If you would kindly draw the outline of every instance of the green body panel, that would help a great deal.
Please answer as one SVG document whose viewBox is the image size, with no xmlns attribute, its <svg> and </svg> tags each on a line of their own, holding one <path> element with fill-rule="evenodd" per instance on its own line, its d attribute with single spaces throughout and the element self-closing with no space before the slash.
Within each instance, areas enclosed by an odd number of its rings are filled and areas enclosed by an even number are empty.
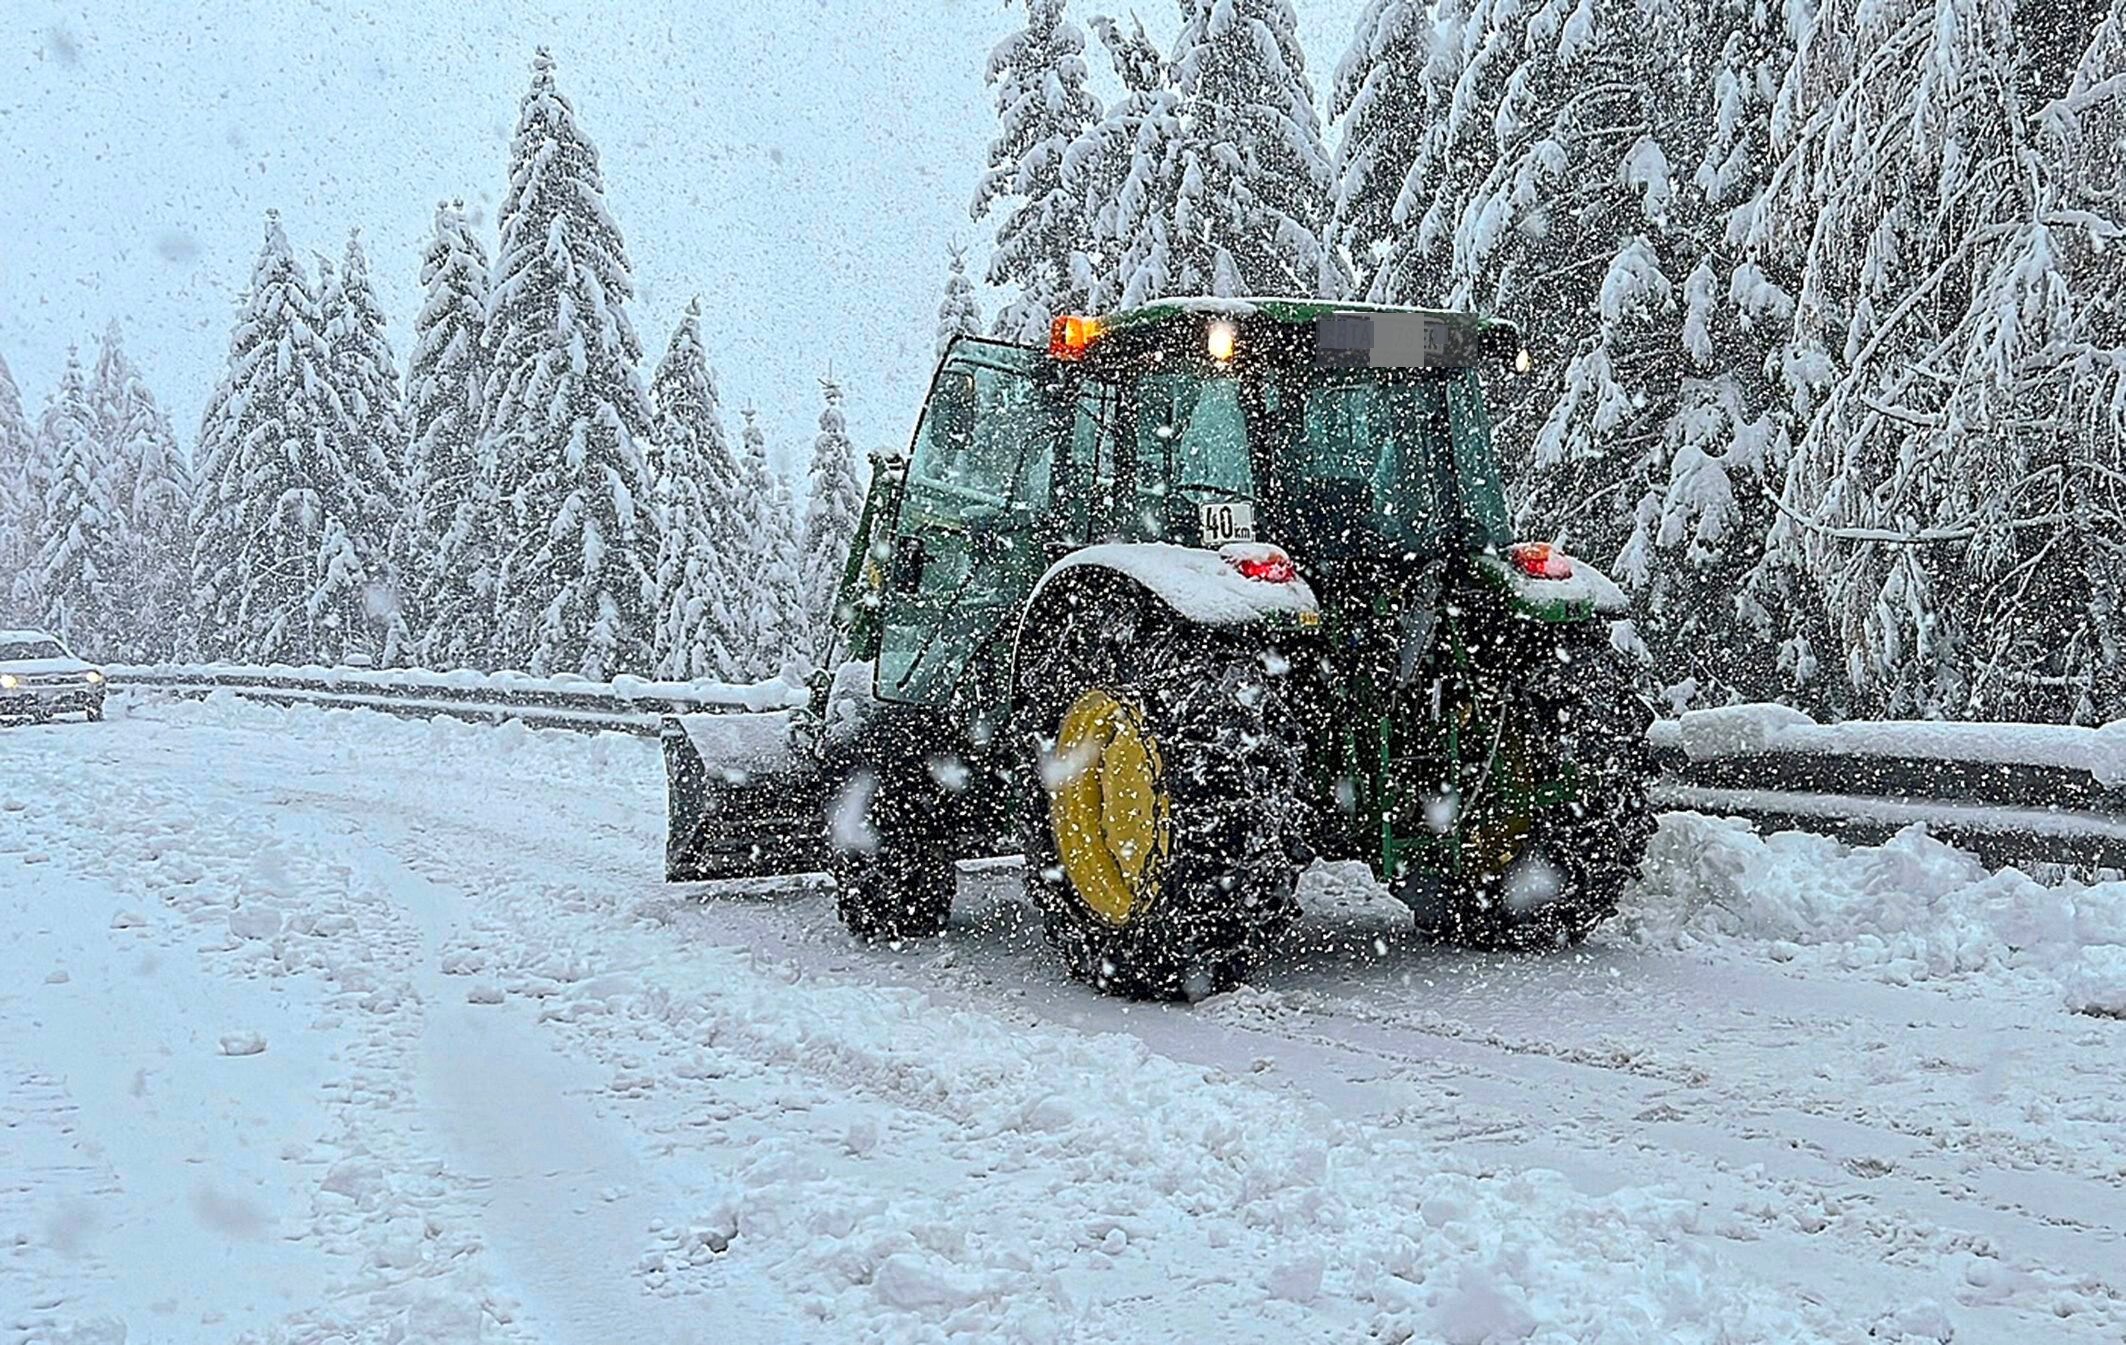
<svg viewBox="0 0 2126 1345">
<path fill-rule="evenodd" d="M 1305 393 L 1304 339 L 1317 319 L 1338 313 L 1423 312 L 1298 299 L 1161 302 L 1098 320 L 1117 362 L 1052 360 L 1046 352 L 964 339 L 946 353 L 907 454 L 877 460 L 841 590 L 844 659 L 877 661 L 877 699 L 943 713 L 962 728 L 966 750 L 1008 758 L 1022 746 L 1013 732 L 1013 647 L 1028 595 L 1054 562 L 1078 547 L 1110 539 L 1202 543 L 1186 533 L 1192 513 L 1139 479 L 1148 459 L 1101 461 L 1101 435 L 1128 431 L 1120 406 L 1100 402 L 1105 389 L 1181 366 L 1207 320 L 1243 321 L 1248 343 Z M 1318 854 L 1366 860 L 1380 876 L 1458 873 L 1487 818 L 1572 802 L 1579 786 L 1566 769 L 1544 773 L 1514 716 L 1527 669 L 1554 655 L 1558 640 L 1598 618 L 1591 599 L 1531 596 L 1501 562 L 1503 511 L 1483 408 L 1451 401 L 1430 433 L 1434 519 L 1422 545 L 1365 538 L 1366 554 L 1318 555 L 1272 529 L 1261 540 L 1285 545 L 1322 602 L 1318 623 L 1265 617 L 1263 637 L 1292 663 L 1322 825 Z M 1267 493 L 1257 500 L 1275 517 L 1277 460 L 1250 446 Z M 1441 377 L 1442 396 L 1481 398 L 1474 372 Z M 1456 803 L 1473 785 L 1483 793 L 1484 817 L 1456 816 Z M 1465 315 L 1438 315 L 1497 338 L 1511 326 Z M 1413 655 L 1410 623 L 1430 612 L 1431 636 Z M 983 458 L 985 433 L 1022 446 Z M 964 453 L 983 464 L 964 479 L 950 475 Z M 1096 581 L 1100 572 L 1080 566 L 1056 584 Z M 1433 387 L 1421 377 L 1387 375 L 1383 385 Z M 1030 455 L 1045 460 L 1043 481 L 1025 478 Z M 826 676 L 820 678 L 814 710 L 825 714 Z M 1026 638 L 1040 638 L 1037 613 Z"/>
</svg>

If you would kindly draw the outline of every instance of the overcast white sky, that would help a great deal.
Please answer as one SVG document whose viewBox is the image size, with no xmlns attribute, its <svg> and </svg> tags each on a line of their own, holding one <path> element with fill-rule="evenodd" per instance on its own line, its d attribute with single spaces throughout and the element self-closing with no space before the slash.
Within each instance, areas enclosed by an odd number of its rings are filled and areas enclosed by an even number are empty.
<svg viewBox="0 0 2126 1345">
<path fill-rule="evenodd" d="M 601 5 L 542 0 L 130 0 L 8 0 L 0 41 L 0 347 L 35 417 L 73 341 L 92 359 L 94 340 L 114 315 L 188 448 L 225 352 L 230 317 L 258 247 L 264 210 L 277 207 L 297 248 L 339 255 L 349 226 L 360 225 L 402 360 L 416 307 L 418 262 L 437 198 L 463 196 L 491 232 L 514 119 L 534 46 L 553 49 L 561 83 L 600 148 L 611 207 L 626 237 L 639 289 L 631 315 L 649 353 L 645 378 L 691 293 L 700 293 L 727 408 L 758 402 L 780 460 L 802 462 L 819 412 L 816 378 L 830 363 L 851 387 L 850 424 L 865 449 L 904 438 L 929 371 L 947 239 L 986 239 L 966 214 L 994 122 L 981 77 L 988 50 L 1016 21 L 999 0 L 642 0 Z M 1303 30 L 1318 91 L 1347 43 L 1361 0 L 1303 0 Z M 1175 25 L 1170 0 L 1135 0 L 1148 25 L 1165 37 Z M 1094 12 L 1130 12 L 1130 0 L 1072 5 L 1081 27 Z"/>
</svg>

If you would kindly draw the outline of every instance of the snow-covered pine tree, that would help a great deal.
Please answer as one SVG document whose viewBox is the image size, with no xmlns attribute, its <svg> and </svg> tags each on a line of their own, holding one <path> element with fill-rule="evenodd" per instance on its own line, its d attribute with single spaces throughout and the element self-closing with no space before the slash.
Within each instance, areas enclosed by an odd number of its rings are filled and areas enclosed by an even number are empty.
<svg viewBox="0 0 2126 1345">
<path fill-rule="evenodd" d="M 33 501 L 29 477 L 36 438 L 22 409 L 20 393 L 4 358 L 0 358 L 0 618 L 14 620 L 14 584 L 28 565 Z"/>
<path fill-rule="evenodd" d="M 1766 490 L 1783 470 L 1798 429 L 1777 362 L 1793 309 L 1794 278 L 1761 252 L 1763 196 L 1769 174 L 1769 110 L 1792 50 L 1784 19 L 1768 4 L 1684 6 L 1680 50 L 1711 55 L 1711 80 L 1675 89 L 1662 135 L 1680 171 L 1690 170 L 1663 236 L 1681 279 L 1669 358 L 1681 360 L 1674 399 L 1618 569 L 1640 587 L 1640 623 L 1663 683 L 1704 703 L 1786 697 L 1824 708 L 1811 652 L 1823 638 L 1819 609 L 1796 576 L 1766 561 L 1764 539 L 1778 518 Z"/>
<path fill-rule="evenodd" d="M 840 586 L 864 501 L 856 453 L 847 431 L 841 386 L 831 375 L 820 380 L 824 404 L 807 479 L 808 493 L 802 536 L 801 569 L 804 614 L 799 650 L 814 667 L 825 667 L 833 656 Z"/>
<path fill-rule="evenodd" d="M 737 624 L 747 639 L 746 680 L 777 676 L 789 662 L 799 659 L 803 619 L 803 593 L 799 565 L 801 550 L 797 516 L 789 486 L 768 463 L 764 433 L 756 421 L 756 409 L 750 405 L 742 409 L 740 469 L 748 540 L 747 553 L 751 579 Z"/>
<path fill-rule="evenodd" d="M 36 548 L 18 593 L 18 603 L 30 612 L 35 622 L 90 659 L 108 659 L 124 650 L 118 629 L 130 610 L 122 582 L 127 543 L 124 520 L 111 495 L 115 472 L 97 428 L 95 411 L 77 352 L 70 348 L 61 380 L 40 422 L 38 455 L 50 474 L 43 484 Z"/>
<path fill-rule="evenodd" d="M 1053 316 L 1084 310 L 1094 264 L 1090 256 L 1090 217 L 1083 197 L 1065 169 L 1067 154 L 1101 115 L 1099 103 L 1087 89 L 1083 33 L 1064 16 L 1065 0 L 1025 0 L 1026 26 L 998 43 L 990 56 L 985 79 L 994 89 L 1000 129 L 990 148 L 987 169 L 971 209 L 977 220 L 1003 208 L 988 271 L 988 283 L 1009 289 L 1012 296 L 996 319 L 995 332 L 1008 340 L 1045 342 Z"/>
<path fill-rule="evenodd" d="M 1338 72 L 1334 104 L 1346 125 L 1336 193 L 1338 244 L 1367 277 L 1368 298 L 1493 312 L 1518 322 L 1534 362 L 1530 375 L 1493 386 L 1500 443 L 1524 530 L 1557 536 L 1641 593 L 1641 627 L 1667 681 L 1715 698 L 1762 683 L 1770 663 L 1771 589 L 1744 594 L 1763 526 L 1760 478 L 1786 442 L 1777 389 L 1760 371 L 1790 302 L 1745 254 L 1762 182 L 1762 129 L 1782 29 L 1764 5 L 1682 5 L 1673 0 L 1445 0 L 1436 6 L 1375 0 Z"/>
<path fill-rule="evenodd" d="M 123 348 L 120 326 L 115 320 L 106 329 L 90 392 L 96 428 L 110 473 L 109 496 L 123 522 L 123 546 L 118 587 L 124 596 L 124 612 L 112 631 L 113 651 L 132 662 L 175 659 L 188 647 L 193 632 L 187 576 L 192 552 L 191 514 L 194 492 L 193 472 L 178 447 L 168 419 Z"/>
<path fill-rule="evenodd" d="M 1959 335 L 1958 379 L 1934 435 L 1933 453 L 1964 468 L 1988 497 L 1957 500 L 1974 518 L 1962 584 L 1949 596 L 1970 634 L 1967 713 L 1976 717 L 2093 723 L 2126 715 L 2126 665 L 2119 622 L 2126 552 L 2126 303 L 2118 252 L 2126 237 L 2126 9 L 2117 9 L 2100 24 L 2083 60 L 2039 117 L 2039 134 L 2025 160 L 2030 207 L 1981 279 Z M 2058 87 L 2049 72 L 2030 72 L 2018 88 Z"/>
<path fill-rule="evenodd" d="M 357 230 L 350 230 L 340 264 L 323 297 L 322 312 L 334 386 L 343 415 L 340 456 L 349 473 L 347 491 L 350 507 L 360 509 L 360 530 L 356 539 L 365 571 L 372 577 L 369 598 L 383 640 L 376 654 L 386 665 L 398 663 L 413 651 L 401 594 L 406 587 L 391 565 L 391 536 L 402 512 L 406 431 L 400 408 L 398 367 Z"/>
<path fill-rule="evenodd" d="M 231 661 L 339 664 L 351 653 L 371 653 L 377 646 L 370 575 L 359 540 L 369 516 L 360 483 L 342 457 L 344 412 L 338 402 L 317 298 L 289 247 L 276 212 L 269 212 L 265 238 L 242 309 L 232 330 L 228 369 L 203 420 L 199 482 L 194 506 L 193 607 L 202 655 Z"/>
<path fill-rule="evenodd" d="M 1440 99 L 1435 86 L 1434 5 L 1428 0 L 1369 0 L 1352 43 L 1335 72 L 1331 87 L 1330 116 L 1342 126 L 1335 154 L 1330 239 L 1358 291 L 1363 292 L 1407 228 L 1413 211 L 1403 189 L 1420 154 L 1428 124 L 1420 112 Z M 1451 21 L 1461 10 L 1454 0 L 1439 6 L 1444 19 Z M 1439 57 L 1451 53 L 1443 44 Z"/>
<path fill-rule="evenodd" d="M 662 536 L 656 571 L 659 590 L 656 671 L 663 678 L 737 680 L 745 676 L 744 660 L 750 655 L 737 613 L 751 585 L 747 527 L 738 466 L 727 439 L 714 378 L 700 334 L 700 301 L 693 300 L 675 331 L 650 387 L 655 416 L 656 503 L 662 514 Z"/>
<path fill-rule="evenodd" d="M 1185 0 L 1183 25 L 1170 66 L 1174 82 L 1172 114 L 1150 118 L 1140 129 L 1112 227 L 1126 247 L 1120 262 L 1125 304 L 1174 295 L 1341 294 L 1349 282 L 1325 241 L 1331 161 L 1323 139 L 1289 0 Z"/>
<path fill-rule="evenodd" d="M 638 370 L 642 349 L 624 309 L 633 287 L 621 232 L 606 210 L 597 152 L 554 82 L 554 61 L 542 48 L 520 110 L 494 268 L 486 341 L 491 367 L 483 411 L 483 452 L 495 462 L 505 532 L 496 585 L 496 658 L 537 672 L 575 672 L 594 679 L 647 670 L 653 663 L 658 538 L 645 451 L 653 415 Z"/>
<path fill-rule="evenodd" d="M 948 246 L 949 266 L 944 295 L 938 311 L 937 353 L 941 356 L 956 337 L 964 335 L 978 335 L 981 330 L 981 311 L 973 286 L 966 269 L 965 249 L 956 243 Z"/>
<path fill-rule="evenodd" d="M 1124 90 L 1124 97 L 1109 105 L 1100 120 L 1066 153 L 1065 179 L 1075 183 L 1090 218 L 1093 245 L 1086 311 L 1105 312 L 1123 305 L 1134 257 L 1166 257 L 1167 219 L 1151 209 L 1149 203 L 1173 195 L 1171 156 L 1163 151 L 1178 138 L 1177 97 L 1165 57 L 1138 21 L 1127 34 L 1111 19 L 1096 16 L 1092 21 Z"/>
<path fill-rule="evenodd" d="M 488 288 L 488 259 L 459 202 L 438 202 L 420 273 L 424 299 L 416 320 L 403 402 L 408 444 L 403 472 L 405 504 L 392 535 L 392 555 L 416 637 L 414 661 L 429 668 L 487 667 L 492 641 L 494 575 L 500 543 L 493 466 L 481 459 L 480 417 L 487 372 L 484 342 Z"/>
<path fill-rule="evenodd" d="M 1958 715 L 1970 704 L 1974 631 L 1957 595 L 1970 592 L 1966 564 L 1974 532 L 2017 531 L 2015 464 L 1998 443 L 1965 433 L 1962 408 L 1975 372 L 1963 368 L 1973 277 L 1991 274 L 2018 221 L 2032 218 L 2032 127 L 2015 86 L 2012 0 L 1888 0 L 1865 6 L 1826 5 L 1797 14 L 1796 55 L 1781 85 L 1771 124 L 1776 161 L 1766 199 L 1766 251 L 1799 279 L 1791 336 L 1778 356 L 1789 396 L 1808 416 L 1781 484 L 1783 523 L 1771 539 L 1785 566 L 1817 584 L 1854 711 L 1891 716 Z"/>
</svg>

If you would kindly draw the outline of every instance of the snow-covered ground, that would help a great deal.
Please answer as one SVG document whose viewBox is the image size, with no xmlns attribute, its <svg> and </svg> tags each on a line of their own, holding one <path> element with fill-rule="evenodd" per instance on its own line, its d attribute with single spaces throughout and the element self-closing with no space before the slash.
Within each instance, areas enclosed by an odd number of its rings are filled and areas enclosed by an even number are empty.
<svg viewBox="0 0 2126 1345">
<path fill-rule="evenodd" d="M 950 934 L 897 952 L 852 946 L 817 887 L 704 893 L 661 884 L 662 780 L 654 742 L 305 709 L 114 701 L 112 722 L 0 729 L 0 1341 L 1296 1341 L 2111 1341 L 2126 1327 L 2126 885 L 2044 887 L 1912 836 L 1865 851 L 1688 817 L 1666 823 L 1635 910 L 1575 955 L 1502 960 L 1423 947 L 1396 909 L 1347 872 L 1308 876 L 1309 922 L 1260 985 L 1191 1008 L 1127 1006 L 1063 981 L 1005 869 L 968 873 Z"/>
</svg>

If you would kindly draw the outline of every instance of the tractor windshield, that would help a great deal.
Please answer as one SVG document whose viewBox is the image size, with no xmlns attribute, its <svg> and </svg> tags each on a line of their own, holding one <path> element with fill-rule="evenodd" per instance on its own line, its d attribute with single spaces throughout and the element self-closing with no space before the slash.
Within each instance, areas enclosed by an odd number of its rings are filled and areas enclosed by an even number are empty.
<svg viewBox="0 0 2126 1345">
<path fill-rule="evenodd" d="M 1480 388 L 1473 370 L 1450 375 L 1389 371 L 1272 368 L 1249 372 L 1184 370 L 1143 372 L 1135 378 L 1127 433 L 1134 442 L 1141 531 L 1147 535 L 1215 543 L 1213 519 L 1229 517 L 1231 503 L 1262 511 L 1265 540 L 1278 540 L 1304 556 L 1327 559 L 1361 555 L 1434 553 L 1462 539 L 1477 546 L 1505 544 L 1509 529 Z"/>
</svg>

